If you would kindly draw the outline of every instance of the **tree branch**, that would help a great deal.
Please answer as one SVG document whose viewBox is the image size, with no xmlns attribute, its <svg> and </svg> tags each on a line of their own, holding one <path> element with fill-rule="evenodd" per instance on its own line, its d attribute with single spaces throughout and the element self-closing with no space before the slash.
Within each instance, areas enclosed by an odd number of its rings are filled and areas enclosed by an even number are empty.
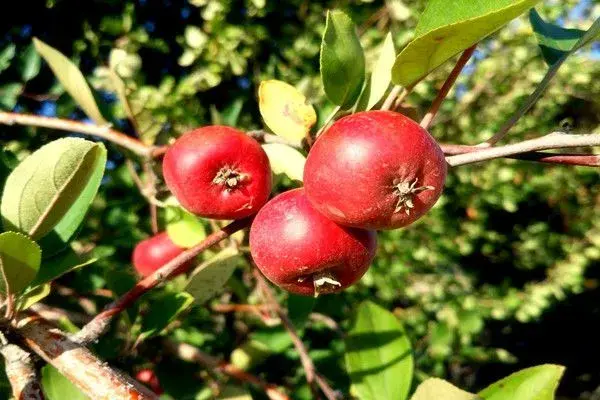
<svg viewBox="0 0 600 400">
<path fill-rule="evenodd" d="M 85 344 L 94 342 L 106 329 L 114 316 L 120 313 L 129 307 L 141 296 L 162 282 L 167 280 L 179 274 L 186 272 L 189 267 L 188 262 L 194 259 L 197 255 L 228 237 L 234 233 L 250 225 L 252 217 L 247 218 L 234 221 L 220 230 L 212 233 L 201 242 L 195 246 L 183 252 L 156 271 L 139 282 L 130 290 L 121 297 L 107 306 L 102 312 L 97 315 L 76 334 L 72 337 L 74 341 Z"/>
<path fill-rule="evenodd" d="M 44 398 L 31 355 L 20 347 L 14 344 L 6 344 L 0 347 L 0 352 L 5 360 L 5 371 L 12 388 L 12 393 L 15 399 L 39 400 L 43 400 Z"/>
<path fill-rule="evenodd" d="M 38 315 L 30 314 L 13 323 L 13 327 L 15 331 L 29 348 L 54 367 L 85 394 L 91 398 L 99 400 L 156 400 L 158 396 L 130 377 L 109 367 L 83 346 L 70 340 L 66 334 L 44 320 Z"/>
<path fill-rule="evenodd" d="M 182 360 L 190 362 L 195 362 L 202 365 L 206 368 L 218 371 L 242 382 L 250 383 L 259 387 L 264 391 L 269 399 L 274 400 L 289 400 L 288 396 L 280 391 L 276 386 L 268 383 L 263 380 L 240 369 L 233 365 L 218 359 L 208 354 L 202 352 L 195 347 L 185 343 L 177 343 L 169 340 L 165 340 L 165 347 L 172 353 L 176 355 Z"/>
<path fill-rule="evenodd" d="M 447 157 L 446 160 L 451 167 L 480 162 L 503 157 L 507 157 L 542 150 L 579 147 L 600 146 L 600 135 L 594 134 L 569 134 L 561 132 L 554 132 L 547 135 L 518 143 L 498 147 L 484 148 L 480 148 L 480 150 Z"/>
</svg>

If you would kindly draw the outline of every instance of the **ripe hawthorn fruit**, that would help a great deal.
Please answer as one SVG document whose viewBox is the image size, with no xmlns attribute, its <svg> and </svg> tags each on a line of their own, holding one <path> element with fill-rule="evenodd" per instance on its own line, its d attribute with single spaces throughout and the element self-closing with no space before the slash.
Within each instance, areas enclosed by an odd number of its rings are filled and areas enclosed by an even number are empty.
<svg viewBox="0 0 600 400">
<path fill-rule="evenodd" d="M 167 150 L 163 160 L 163 173 L 167 186 L 184 208 L 199 216 L 216 219 L 239 219 L 255 214 L 267 201 L 270 193 L 272 177 L 269 162 L 266 154 L 259 143 L 239 130 L 225 126 L 209 126 L 194 130 L 183 135 Z"/>
<path fill-rule="evenodd" d="M 186 250 L 178 246 L 171 240 L 166 232 L 162 232 L 158 234 L 139 242 L 135 247 L 133 252 L 132 259 L 133 266 L 141 276 L 145 277 L 151 274 Z"/>
<path fill-rule="evenodd" d="M 146 385 L 155 393 L 159 395 L 163 393 L 163 391 L 160 385 L 158 378 L 153 370 L 149 369 L 142 369 L 135 376 L 136 380 Z"/>
<path fill-rule="evenodd" d="M 286 191 L 272 199 L 258 212 L 251 226 L 249 239 L 252 258 L 262 273 L 273 283 L 290 292 L 305 295 L 314 295 L 338 292 L 358 281 L 366 271 L 375 255 L 377 243 L 375 231 L 340 226 L 316 211 L 305 196 L 303 188 Z"/>
<path fill-rule="evenodd" d="M 409 225 L 426 213 L 436 202 L 442 193 L 446 177 L 447 165 L 442 150 L 429 133 L 412 120 L 399 113 L 387 111 L 367 111 L 347 116 L 335 122 L 315 143 L 308 156 L 304 171 L 304 182 L 307 197 L 315 208 L 333 221 L 343 225 L 368 229 L 395 229 Z"/>
</svg>

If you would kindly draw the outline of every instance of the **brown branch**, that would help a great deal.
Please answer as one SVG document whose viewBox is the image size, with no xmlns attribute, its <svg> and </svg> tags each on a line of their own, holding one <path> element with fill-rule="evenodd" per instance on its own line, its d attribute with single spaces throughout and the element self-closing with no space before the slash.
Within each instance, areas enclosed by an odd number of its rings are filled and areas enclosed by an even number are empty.
<svg viewBox="0 0 600 400">
<path fill-rule="evenodd" d="M 455 66 L 444 83 L 441 89 L 440 89 L 429 110 L 420 123 L 423 128 L 427 130 L 435 117 L 443 101 L 456 81 L 462 70 L 473 54 L 476 47 L 476 43 L 464 51 L 457 62 Z"/>
<path fill-rule="evenodd" d="M 66 334 L 37 315 L 31 314 L 13 323 L 14 332 L 19 335 L 27 347 L 53 366 L 64 376 L 89 397 L 98 400 L 135 400 L 156 400 L 158 396 L 130 377 L 109 367 L 86 348 L 68 338 Z"/>
<path fill-rule="evenodd" d="M 12 388 L 12 393 L 15 399 L 40 400 L 45 399 L 43 395 L 31 354 L 14 344 L 6 344 L 0 347 L 0 352 L 5 360 L 5 371 Z"/>
<path fill-rule="evenodd" d="M 184 361 L 193 362 L 203 365 L 206 368 L 220 372 L 242 382 L 249 383 L 261 388 L 266 394 L 269 399 L 274 400 L 289 400 L 288 396 L 280 391 L 275 385 L 268 383 L 261 379 L 240 369 L 233 365 L 203 352 L 195 347 L 185 343 L 178 343 L 166 339 L 164 343 L 167 350 L 174 354 Z"/>
<path fill-rule="evenodd" d="M 234 221 L 220 230 L 213 233 L 207 237 L 201 242 L 193 247 L 183 252 L 156 271 L 139 282 L 130 290 L 121 297 L 107 306 L 104 311 L 98 314 L 72 338 L 79 343 L 90 343 L 96 341 L 109 325 L 113 317 L 126 309 L 130 306 L 141 296 L 158 285 L 158 284 L 186 271 L 190 267 L 188 262 L 194 259 L 197 255 L 228 237 L 234 233 L 250 225 L 252 217 Z"/>
<path fill-rule="evenodd" d="M 35 303 L 28 309 L 36 313 L 46 320 L 51 321 L 60 321 L 65 319 L 76 325 L 83 325 L 91 320 L 91 316 L 87 314 L 77 312 L 51 306 L 41 303 Z"/>
<path fill-rule="evenodd" d="M 315 382 L 328 400 L 335 400 L 339 398 L 338 393 L 332 388 L 329 385 L 323 377 L 318 374 L 313 362 L 308 353 L 308 351 L 298 334 L 292 322 L 276 300 L 273 292 L 266 280 L 257 268 L 253 268 L 253 273 L 259 286 L 263 293 L 268 304 L 271 305 L 281 320 L 284 327 L 287 331 L 298 353 L 309 385 L 315 394 L 314 386 Z"/>
<path fill-rule="evenodd" d="M 107 140 L 133 152 L 138 155 L 144 157 L 151 157 L 154 153 L 154 148 L 146 145 L 134 138 L 116 130 L 112 129 L 108 126 L 101 126 L 70 120 L 40 116 L 36 115 L 2 112 L 0 110 L 0 124 L 8 125 L 12 125 L 16 124 L 20 125 L 41 127 L 66 131 L 94 136 Z"/>
<path fill-rule="evenodd" d="M 446 157 L 448 164 L 453 167 L 485 161 L 498 158 L 518 155 L 543 150 L 566 148 L 583 147 L 600 146 L 600 135 L 596 134 L 569 134 L 561 132 L 554 132 L 547 135 L 537 138 L 513 144 L 498 147 L 482 148 L 479 150 L 462 154 Z M 593 165 L 597 165 L 598 161 L 596 159 Z"/>
</svg>

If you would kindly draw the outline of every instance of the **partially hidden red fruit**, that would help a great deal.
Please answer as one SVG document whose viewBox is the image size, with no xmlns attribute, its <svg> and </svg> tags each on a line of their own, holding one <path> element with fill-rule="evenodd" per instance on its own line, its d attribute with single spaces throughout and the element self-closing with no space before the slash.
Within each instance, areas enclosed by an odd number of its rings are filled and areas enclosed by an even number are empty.
<svg viewBox="0 0 600 400">
<path fill-rule="evenodd" d="M 144 277 L 150 275 L 158 269 L 186 250 L 178 246 L 171 240 L 165 231 L 140 242 L 135 246 L 132 257 L 132 263 L 139 274 Z"/>
<path fill-rule="evenodd" d="M 158 378 L 152 369 L 141 369 L 136 375 L 136 380 L 146 385 L 155 393 L 159 395 L 163 393 L 163 391 L 160 385 Z"/>
<path fill-rule="evenodd" d="M 307 197 L 315 208 L 329 218 L 343 225 L 371 229 L 394 229 L 406 226 L 417 220 L 433 206 L 441 195 L 445 182 L 447 166 L 442 150 L 428 132 L 412 120 L 398 113 L 387 111 L 370 111 L 356 113 L 336 121 L 316 142 L 309 153 L 304 171 L 304 181 Z"/>
<path fill-rule="evenodd" d="M 181 136 L 167 151 L 163 160 L 163 173 L 167 186 L 184 208 L 199 216 L 216 219 L 240 219 L 254 214 L 267 202 L 271 188 L 271 172 L 267 155 L 257 141 L 238 130 L 225 126 L 209 126 L 194 130 Z"/>
<path fill-rule="evenodd" d="M 254 261 L 262 273 L 271 281 L 285 290 L 302 295 L 314 295 L 338 292 L 358 281 L 367 270 L 375 254 L 377 242 L 375 232 L 361 229 L 343 227 L 326 218 L 313 208 L 304 193 L 304 189 L 296 189 L 282 193 L 271 200 L 259 211 L 252 224 L 250 232 L 250 249 Z"/>
</svg>

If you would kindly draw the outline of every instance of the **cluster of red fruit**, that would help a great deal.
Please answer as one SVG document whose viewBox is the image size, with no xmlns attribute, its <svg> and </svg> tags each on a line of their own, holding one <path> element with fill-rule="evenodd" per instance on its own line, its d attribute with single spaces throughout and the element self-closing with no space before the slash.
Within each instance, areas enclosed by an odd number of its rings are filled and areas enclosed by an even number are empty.
<svg viewBox="0 0 600 400">
<path fill-rule="evenodd" d="M 270 281 L 291 292 L 306 295 L 338 292 L 359 280 L 368 268 L 376 252 L 376 230 L 396 229 L 411 224 L 430 209 L 442 193 L 446 175 L 446 164 L 443 152 L 429 133 L 412 120 L 398 113 L 386 111 L 371 111 L 357 113 L 338 120 L 317 140 L 309 152 L 304 171 L 304 188 L 286 191 L 267 202 L 271 189 L 271 172 L 267 155 L 256 141 L 238 130 L 222 126 L 211 126 L 198 129 L 183 135 L 168 150 L 163 161 L 163 174 L 168 187 L 184 208 L 199 216 L 218 219 L 238 219 L 256 214 L 250 230 L 250 250 L 256 265 Z M 134 253 L 134 265 L 143 273 L 151 272 L 182 251 L 171 243 L 165 233 L 141 243 Z M 149 251 L 156 251 L 155 255 L 149 257 Z"/>
</svg>

